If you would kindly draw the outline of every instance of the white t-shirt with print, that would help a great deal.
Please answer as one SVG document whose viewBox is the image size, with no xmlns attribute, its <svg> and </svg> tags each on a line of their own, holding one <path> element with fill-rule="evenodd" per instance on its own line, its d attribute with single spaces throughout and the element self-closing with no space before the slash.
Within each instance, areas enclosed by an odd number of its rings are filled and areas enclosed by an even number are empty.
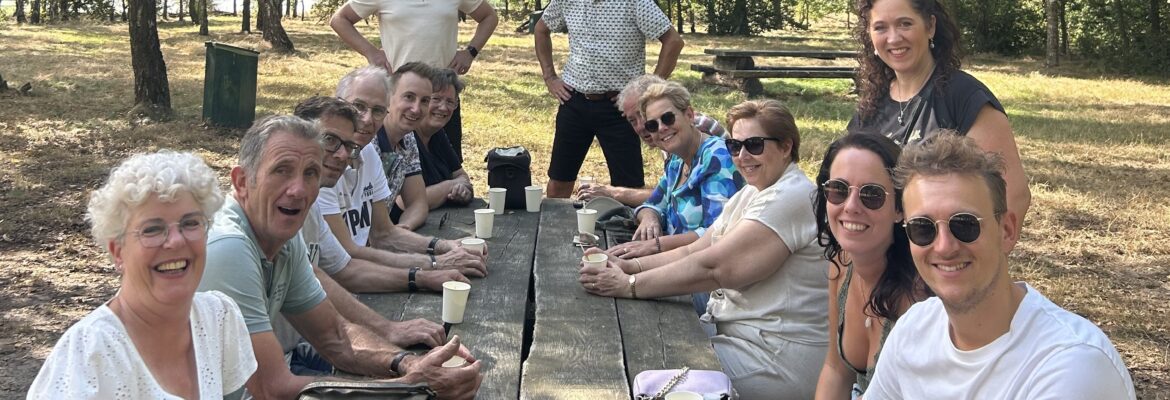
<svg viewBox="0 0 1170 400">
<path fill-rule="evenodd" d="M 28 391 L 27 399 L 181 399 L 163 390 L 155 379 L 143 360 L 121 321 L 107 305 L 103 305 L 69 328 L 56 344 Z M 197 375 L 200 398 L 220 398 L 241 388 L 257 367 L 248 331 L 241 313 L 231 298 L 217 291 L 195 293 L 189 317 L 197 369 Z"/>
<path fill-rule="evenodd" d="M 362 149 L 357 168 L 351 167 L 347 169 L 334 187 L 321 189 L 316 202 L 323 216 L 340 215 L 356 245 L 365 246 L 368 242 L 373 216 L 373 202 L 386 200 L 391 197 L 376 146 L 372 141 Z"/>
</svg>

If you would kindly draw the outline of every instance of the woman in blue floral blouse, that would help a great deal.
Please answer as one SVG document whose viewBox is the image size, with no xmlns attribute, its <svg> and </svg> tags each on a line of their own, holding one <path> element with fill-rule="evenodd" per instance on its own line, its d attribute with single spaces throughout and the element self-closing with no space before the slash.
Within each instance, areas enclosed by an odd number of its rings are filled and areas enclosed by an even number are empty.
<svg viewBox="0 0 1170 400">
<path fill-rule="evenodd" d="M 645 121 L 644 126 L 656 145 L 670 154 L 663 176 L 647 201 L 635 210 L 639 224 L 632 241 L 615 247 L 611 253 L 622 258 L 632 258 L 663 252 L 692 243 L 700 237 L 722 212 L 724 203 L 744 185 L 743 177 L 737 172 L 723 139 L 701 133 L 691 122 L 695 113 L 690 104 L 690 93 L 676 81 L 649 85 L 637 103 Z"/>
</svg>

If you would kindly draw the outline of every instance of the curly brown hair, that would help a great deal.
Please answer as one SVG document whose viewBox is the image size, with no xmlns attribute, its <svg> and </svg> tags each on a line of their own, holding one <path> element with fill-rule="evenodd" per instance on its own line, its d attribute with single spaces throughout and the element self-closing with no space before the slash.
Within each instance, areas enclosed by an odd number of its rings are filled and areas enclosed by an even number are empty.
<svg viewBox="0 0 1170 400">
<path fill-rule="evenodd" d="M 863 121 L 873 117 L 881 100 L 888 96 L 890 84 L 895 78 L 895 72 L 875 54 L 875 48 L 869 37 L 870 14 L 876 0 L 858 0 L 857 5 L 859 22 L 856 26 L 855 36 L 863 49 L 857 54 L 860 67 L 858 72 L 860 97 L 857 111 Z M 905 0 L 929 25 L 931 16 L 935 18 L 936 27 L 933 39 L 935 47 L 929 50 L 936 62 L 935 73 L 939 76 L 934 90 L 940 90 L 944 87 L 952 72 L 961 69 L 961 35 L 954 21 L 939 0 Z"/>
</svg>

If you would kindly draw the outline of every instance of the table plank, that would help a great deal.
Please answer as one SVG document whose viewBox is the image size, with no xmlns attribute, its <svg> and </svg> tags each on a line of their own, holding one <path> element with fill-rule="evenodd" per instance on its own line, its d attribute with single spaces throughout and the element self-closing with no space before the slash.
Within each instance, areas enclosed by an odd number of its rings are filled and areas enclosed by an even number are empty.
<svg viewBox="0 0 1170 400">
<path fill-rule="evenodd" d="M 738 49 L 705 49 L 703 53 L 720 57 L 790 57 L 811 58 L 829 60 L 840 58 L 852 58 L 857 56 L 857 51 L 827 50 L 760 50 Z"/>
<path fill-rule="evenodd" d="M 459 336 L 463 342 L 482 363 L 483 381 L 477 397 L 481 399 L 517 398 L 519 394 L 519 382 L 528 290 L 530 285 L 533 252 L 535 247 L 539 213 L 509 210 L 503 215 L 495 215 L 493 237 L 487 240 L 489 249 L 488 276 L 482 279 L 473 279 L 464 321 L 452 328 L 451 333 Z M 423 318 L 441 323 L 442 296 L 435 293 L 419 293 L 412 295 L 394 294 L 365 296 L 362 300 L 379 311 L 395 312 L 400 309 L 403 319 Z M 433 209 L 427 223 L 419 232 L 451 240 L 474 234 L 474 218 L 472 210 L 487 206 L 480 200 L 476 200 L 470 207 Z M 444 213 L 448 215 L 446 223 L 440 229 L 438 222 Z"/>
<path fill-rule="evenodd" d="M 577 270 L 581 252 L 570 244 L 576 230 L 574 209 L 568 200 L 545 200 L 536 245 L 534 264 L 535 324 L 533 328 L 533 339 L 528 357 L 524 363 L 520 397 L 524 399 L 556 399 L 571 398 L 612 399 L 629 398 L 630 391 L 626 376 L 623 350 L 614 299 L 589 295 L 577 282 L 578 274 Z"/>
</svg>

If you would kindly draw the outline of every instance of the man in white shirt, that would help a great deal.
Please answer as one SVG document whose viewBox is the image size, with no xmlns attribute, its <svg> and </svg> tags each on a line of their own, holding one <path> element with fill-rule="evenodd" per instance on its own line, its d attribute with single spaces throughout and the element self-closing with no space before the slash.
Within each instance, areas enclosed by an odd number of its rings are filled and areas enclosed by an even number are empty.
<svg viewBox="0 0 1170 400">
<path fill-rule="evenodd" d="M 388 75 L 383 68 L 369 66 L 354 70 L 341 79 L 337 91 L 337 96 L 351 103 L 359 112 L 359 121 L 353 139 L 363 149 L 334 187 L 322 188 L 316 203 L 333 234 L 351 257 L 399 268 L 417 267 L 421 270 L 454 269 L 468 276 L 481 277 L 486 275 L 485 255 L 471 254 L 459 246 L 457 241 L 425 237 L 393 224 L 389 217 L 389 205 L 392 198 L 376 145 L 372 144 L 375 135 L 383 126 L 383 120 L 389 112 L 387 108 L 391 83 Z M 429 92 L 414 94 L 429 99 Z"/>
<path fill-rule="evenodd" d="M 1025 283 L 1010 281 L 1008 255 L 1018 238 L 1015 215 L 1007 209 L 1002 156 L 981 151 L 973 139 L 944 132 L 905 148 L 896 170 L 896 184 L 904 189 L 903 204 L 906 231 L 918 273 L 937 296 L 914 305 L 900 318 L 885 343 L 865 399 L 1135 399 L 1135 392 L 1128 370 L 1109 339 L 1091 322 L 1059 307 Z"/>
</svg>

